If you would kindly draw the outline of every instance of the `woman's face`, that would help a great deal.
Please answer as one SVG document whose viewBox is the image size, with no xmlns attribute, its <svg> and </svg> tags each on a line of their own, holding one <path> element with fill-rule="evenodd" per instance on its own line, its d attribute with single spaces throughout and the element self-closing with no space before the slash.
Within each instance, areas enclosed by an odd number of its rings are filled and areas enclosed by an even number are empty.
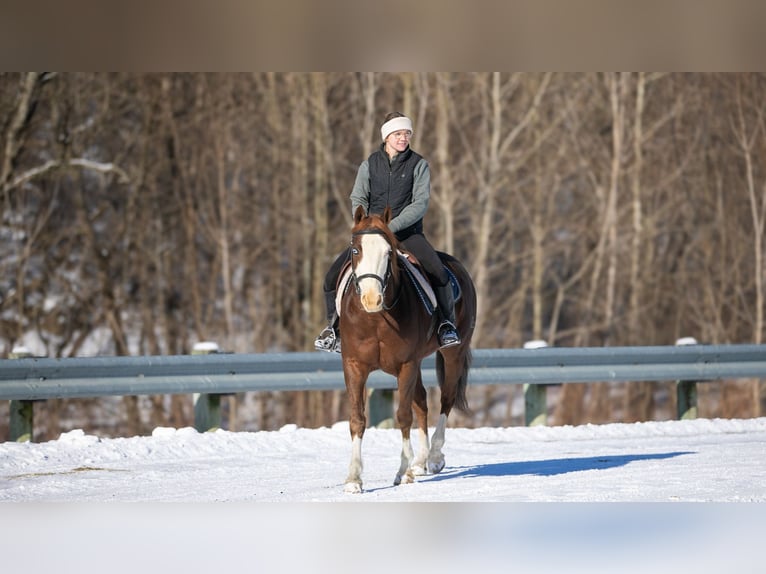
<svg viewBox="0 0 766 574">
<path fill-rule="evenodd" d="M 409 144 L 412 133 L 408 130 L 400 130 L 389 134 L 386 140 L 386 151 L 392 156 L 406 150 Z"/>
</svg>

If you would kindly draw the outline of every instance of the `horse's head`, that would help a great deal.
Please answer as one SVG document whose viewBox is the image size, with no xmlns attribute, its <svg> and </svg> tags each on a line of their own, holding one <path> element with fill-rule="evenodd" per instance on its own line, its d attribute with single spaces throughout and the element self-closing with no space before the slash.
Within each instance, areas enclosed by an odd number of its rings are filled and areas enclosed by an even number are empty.
<svg viewBox="0 0 766 574">
<path fill-rule="evenodd" d="M 363 307 L 369 313 L 379 312 L 384 309 L 385 290 L 390 276 L 396 278 L 396 265 L 391 265 L 391 257 L 397 246 L 396 238 L 387 225 L 391 218 L 391 210 L 387 207 L 383 215 L 365 215 L 364 210 L 360 205 L 355 213 L 352 231 L 351 248 L 353 279 Z"/>
</svg>

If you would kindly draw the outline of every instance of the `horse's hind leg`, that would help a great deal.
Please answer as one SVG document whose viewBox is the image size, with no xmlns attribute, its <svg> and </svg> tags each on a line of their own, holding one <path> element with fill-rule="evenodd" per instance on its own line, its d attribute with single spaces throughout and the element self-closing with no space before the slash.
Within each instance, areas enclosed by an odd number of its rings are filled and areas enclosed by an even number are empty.
<svg viewBox="0 0 766 574">
<path fill-rule="evenodd" d="M 413 403 L 414 411 L 417 419 L 419 444 L 418 453 L 411 465 L 412 472 L 416 476 L 425 475 L 427 471 L 426 467 L 426 463 L 429 453 L 429 441 L 427 425 L 427 414 L 428 410 L 427 401 L 427 394 L 422 382 L 422 377 L 419 372 Z"/>
<path fill-rule="evenodd" d="M 445 352 L 441 351 L 437 353 L 436 364 L 438 377 L 440 382 L 441 396 L 441 409 L 437 424 L 433 434 L 427 464 L 428 473 L 438 474 L 445 466 L 445 459 L 442 449 L 444 445 L 447 419 L 456 401 L 460 371 L 460 364 L 461 356 L 458 348 L 452 348 Z"/>
<path fill-rule="evenodd" d="M 432 437 L 430 451 L 428 455 L 427 469 L 429 473 L 436 474 L 443 470 L 445 463 L 445 458 L 442 450 L 445 440 L 445 433 L 447 418 L 447 414 L 441 413 L 439 417 L 438 422 Z"/>
</svg>

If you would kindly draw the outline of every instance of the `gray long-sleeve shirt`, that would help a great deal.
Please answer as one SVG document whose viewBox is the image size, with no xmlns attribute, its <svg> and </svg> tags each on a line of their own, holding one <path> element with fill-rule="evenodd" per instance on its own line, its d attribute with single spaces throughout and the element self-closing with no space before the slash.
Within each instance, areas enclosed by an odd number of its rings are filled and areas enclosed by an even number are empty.
<svg viewBox="0 0 766 574">
<path fill-rule="evenodd" d="M 421 159 L 416 165 L 414 171 L 414 179 L 411 203 L 407 206 L 393 219 L 389 223 L 389 228 L 395 233 L 407 228 L 424 218 L 427 210 L 430 198 L 430 170 L 427 160 Z M 359 167 L 356 178 L 350 197 L 351 198 L 352 215 L 360 204 L 364 209 L 365 213 L 368 213 L 370 193 L 370 180 L 368 160 L 364 160 Z"/>
</svg>

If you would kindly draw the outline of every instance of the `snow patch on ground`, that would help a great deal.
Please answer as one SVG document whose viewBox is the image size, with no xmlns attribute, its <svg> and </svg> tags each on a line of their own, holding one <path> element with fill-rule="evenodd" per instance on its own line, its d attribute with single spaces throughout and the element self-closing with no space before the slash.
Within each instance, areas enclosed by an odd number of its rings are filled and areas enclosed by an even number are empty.
<svg viewBox="0 0 766 574">
<path fill-rule="evenodd" d="M 743 420 L 699 420 L 577 426 L 448 429 L 445 450 L 447 465 L 441 474 L 422 477 L 414 485 L 393 487 L 402 442 L 398 430 L 368 429 L 363 442 L 365 492 L 355 498 L 344 494 L 342 486 L 350 456 L 348 423 L 337 423 L 330 428 L 306 429 L 289 424 L 276 431 L 199 433 L 192 428 L 156 428 L 150 436 L 103 439 L 75 430 L 62 434 L 58 440 L 37 444 L 0 443 L 0 501 L 116 501 L 135 502 L 160 501 L 515 501 L 766 501 L 766 418 Z"/>
</svg>

